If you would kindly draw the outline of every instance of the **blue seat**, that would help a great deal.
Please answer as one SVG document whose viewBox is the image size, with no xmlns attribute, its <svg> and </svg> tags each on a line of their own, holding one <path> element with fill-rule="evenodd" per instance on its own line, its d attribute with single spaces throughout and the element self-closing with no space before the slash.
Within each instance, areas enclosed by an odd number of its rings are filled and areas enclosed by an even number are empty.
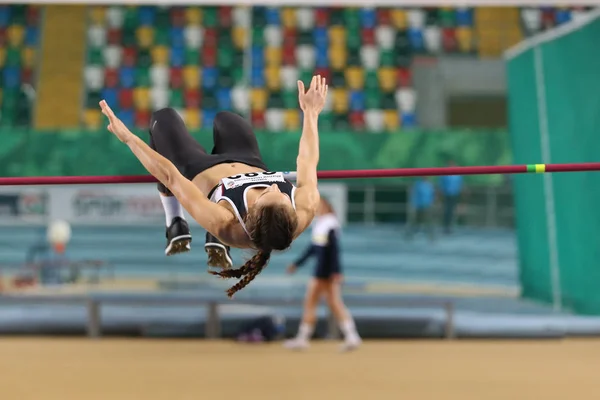
<svg viewBox="0 0 600 400">
<path fill-rule="evenodd" d="M 133 126 L 135 123 L 135 114 L 133 110 L 121 110 L 117 112 L 117 117 L 127 126 Z"/>
<path fill-rule="evenodd" d="M 316 46 L 323 47 L 327 47 L 328 45 L 329 40 L 328 35 L 327 28 L 320 27 L 313 29 L 313 36 L 315 43 Z"/>
<path fill-rule="evenodd" d="M 122 67 L 119 71 L 119 77 L 120 83 L 123 88 L 133 88 L 135 85 L 135 68 L 133 67 Z"/>
<path fill-rule="evenodd" d="M 401 114 L 402 126 L 403 129 L 407 129 L 416 127 L 417 124 L 416 117 L 415 113 L 404 112 Z"/>
<path fill-rule="evenodd" d="M 39 40 L 39 28 L 36 26 L 28 26 L 26 29 L 25 39 L 24 41 L 26 46 L 35 46 L 38 44 Z"/>
<path fill-rule="evenodd" d="M 410 28 L 408 31 L 408 37 L 411 47 L 416 50 L 423 50 L 425 45 L 424 42 L 423 32 L 421 29 L 415 28 Z"/>
<path fill-rule="evenodd" d="M 185 46 L 185 40 L 184 29 L 181 27 L 172 27 L 170 31 L 170 38 L 171 46 L 184 48 Z"/>
<path fill-rule="evenodd" d="M 329 66 L 328 48 L 326 47 L 317 46 L 316 49 L 315 60 L 315 64 L 317 68 L 323 68 Z"/>
<path fill-rule="evenodd" d="M 4 5 L 0 7 L 0 27 L 5 27 L 9 24 L 10 20 L 11 13 L 10 6 Z"/>
<path fill-rule="evenodd" d="M 218 69 L 214 67 L 205 67 L 202 71 L 202 87 L 206 89 L 210 89 L 216 87 L 218 78 Z"/>
<path fill-rule="evenodd" d="M 363 111 L 365 108 L 365 96 L 363 91 L 352 91 L 350 92 L 349 101 L 349 107 L 351 111 Z"/>
<path fill-rule="evenodd" d="M 570 21 L 571 19 L 571 13 L 569 9 L 557 9 L 555 13 L 555 18 L 557 25 L 559 25 Z"/>
<path fill-rule="evenodd" d="M 231 89 L 227 88 L 220 88 L 217 92 L 217 97 L 218 109 L 221 110 L 230 110 L 232 107 L 231 93 Z"/>
<path fill-rule="evenodd" d="M 140 6 L 138 10 L 138 16 L 139 22 L 141 25 L 148 26 L 152 26 L 154 23 L 156 15 L 156 11 L 155 7 L 151 6 Z"/>
<path fill-rule="evenodd" d="M 206 129 L 212 129 L 213 127 L 214 120 L 217 113 L 217 111 L 213 109 L 203 109 L 202 112 L 202 127 Z"/>
<path fill-rule="evenodd" d="M 273 7 L 267 7 L 265 11 L 265 16 L 267 25 L 274 25 L 278 26 L 281 25 L 279 8 Z"/>
<path fill-rule="evenodd" d="M 264 68 L 265 63 L 264 58 L 264 48 L 261 46 L 252 46 L 251 51 L 252 63 L 252 67 L 255 68 Z"/>
<path fill-rule="evenodd" d="M 183 46 L 175 46 L 171 48 L 170 55 L 170 63 L 172 67 L 181 67 L 184 65 L 185 61 L 185 51 Z"/>
<path fill-rule="evenodd" d="M 264 70 L 263 68 L 253 67 L 251 71 L 251 86 L 254 87 L 264 87 L 265 85 L 265 81 Z"/>
<path fill-rule="evenodd" d="M 3 83 L 5 88 L 10 89 L 14 89 L 20 87 L 20 68 L 15 66 L 6 66 L 3 71 Z"/>
<path fill-rule="evenodd" d="M 473 26 L 473 13 L 472 9 L 468 8 L 457 8 L 455 14 L 455 15 L 457 26 L 469 27 Z"/>
<path fill-rule="evenodd" d="M 104 88 L 102 91 L 102 98 L 109 104 L 114 105 L 118 104 L 118 90 L 115 88 Z"/>
<path fill-rule="evenodd" d="M 362 8 L 359 10 L 359 14 L 361 25 L 362 27 L 367 28 L 374 28 L 376 24 L 377 20 L 376 12 L 374 8 Z"/>
</svg>

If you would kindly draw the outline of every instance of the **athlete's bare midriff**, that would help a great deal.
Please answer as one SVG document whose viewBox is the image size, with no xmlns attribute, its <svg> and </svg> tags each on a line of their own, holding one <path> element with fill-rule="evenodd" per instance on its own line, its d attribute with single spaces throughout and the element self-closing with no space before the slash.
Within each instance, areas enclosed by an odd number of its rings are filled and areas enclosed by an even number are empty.
<svg viewBox="0 0 600 400">
<path fill-rule="evenodd" d="M 207 197 L 212 189 L 219 184 L 222 179 L 233 175 L 254 172 L 265 172 L 265 170 L 245 164 L 235 162 L 237 163 L 227 163 L 219 164 L 205 170 L 194 177 L 192 181 Z"/>
</svg>

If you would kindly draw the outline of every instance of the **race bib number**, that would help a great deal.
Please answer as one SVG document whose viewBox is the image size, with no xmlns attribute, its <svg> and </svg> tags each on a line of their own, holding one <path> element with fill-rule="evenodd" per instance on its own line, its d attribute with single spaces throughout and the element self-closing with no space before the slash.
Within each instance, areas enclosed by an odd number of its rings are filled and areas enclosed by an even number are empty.
<svg viewBox="0 0 600 400">
<path fill-rule="evenodd" d="M 259 184 L 261 183 L 270 184 L 278 182 L 285 182 L 284 178 L 283 173 L 279 172 L 254 172 L 250 173 L 240 174 L 221 179 L 222 183 L 225 189 L 231 189 L 245 185 L 250 184 Z"/>
</svg>

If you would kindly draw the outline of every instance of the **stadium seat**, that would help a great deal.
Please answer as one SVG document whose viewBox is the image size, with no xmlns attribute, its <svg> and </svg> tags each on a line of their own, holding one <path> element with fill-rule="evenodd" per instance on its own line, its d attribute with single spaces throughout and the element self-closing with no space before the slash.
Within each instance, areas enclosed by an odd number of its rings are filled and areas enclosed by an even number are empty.
<svg viewBox="0 0 600 400">
<path fill-rule="evenodd" d="M 138 129 L 146 129 L 148 128 L 151 117 L 151 112 L 148 110 L 136 110 L 134 114 L 134 126 Z"/>
<path fill-rule="evenodd" d="M 384 130 L 392 132 L 396 131 L 399 127 L 399 122 L 400 117 L 397 111 L 395 110 L 384 110 L 383 113 L 383 120 Z"/>
<path fill-rule="evenodd" d="M 233 87 L 231 92 L 232 106 L 235 111 L 243 113 L 247 113 L 250 109 L 250 105 L 248 100 L 249 96 L 249 92 L 247 88 L 243 86 L 240 85 Z"/>
<path fill-rule="evenodd" d="M 88 129 L 95 130 L 100 129 L 103 121 L 101 111 L 94 109 L 85 109 L 83 116 L 83 123 L 84 127 Z"/>
<path fill-rule="evenodd" d="M 282 109 L 271 108 L 266 110 L 265 115 L 265 120 L 266 126 L 269 131 L 275 132 L 279 132 L 284 130 L 285 126 L 285 111 Z"/>
<path fill-rule="evenodd" d="M 22 66 L 25 68 L 32 68 L 35 66 L 36 62 L 37 53 L 35 48 L 33 47 L 24 47 L 22 50 Z"/>
<path fill-rule="evenodd" d="M 194 66 L 187 66 L 183 68 L 183 86 L 186 88 L 197 89 L 200 85 L 201 79 L 201 75 L 199 67 Z"/>
<path fill-rule="evenodd" d="M 345 76 L 348 87 L 353 90 L 359 90 L 364 88 L 365 82 L 365 77 L 364 70 L 360 67 L 348 67 L 345 72 Z"/>
<path fill-rule="evenodd" d="M 264 53 L 265 51 L 265 62 L 267 67 L 272 66 L 278 66 L 282 64 L 282 52 L 280 47 L 276 47 L 270 46 L 265 48 Z"/>
<path fill-rule="evenodd" d="M 330 90 L 332 96 L 333 104 L 333 111 L 337 113 L 346 113 L 349 108 L 349 100 L 347 91 L 343 88 L 335 88 L 332 90 Z"/>
<path fill-rule="evenodd" d="M 91 24 L 96 25 L 101 25 L 105 24 L 107 18 L 106 15 L 106 8 L 103 6 L 93 6 L 89 8 L 89 20 Z"/>
<path fill-rule="evenodd" d="M 263 89 L 255 89 L 257 88 L 251 90 L 250 97 L 251 110 L 256 111 L 263 111 L 266 109 L 267 101 L 267 92 Z"/>
<path fill-rule="evenodd" d="M 281 84 L 284 89 L 293 89 L 297 87 L 297 81 L 299 76 L 298 73 L 298 69 L 294 66 L 285 66 L 281 68 L 280 73 Z"/>
<path fill-rule="evenodd" d="M 133 95 L 134 103 L 136 109 L 141 110 L 150 110 L 151 106 L 150 92 L 148 88 L 139 87 L 134 90 Z"/>
<path fill-rule="evenodd" d="M 304 69 L 311 69 L 315 67 L 316 61 L 316 53 L 314 47 L 307 45 L 297 46 L 296 53 L 296 58 L 299 68 Z"/>
<path fill-rule="evenodd" d="M 299 29 L 306 30 L 310 30 L 314 28 L 315 24 L 315 11 L 313 8 L 303 7 L 296 10 L 297 26 Z"/>
<path fill-rule="evenodd" d="M 427 26 L 424 31 L 424 39 L 425 47 L 428 52 L 432 54 L 436 54 L 440 52 L 442 48 L 442 44 L 441 31 L 438 26 Z"/>
<path fill-rule="evenodd" d="M 199 26 L 189 25 L 184 28 L 184 34 L 185 46 L 188 48 L 197 49 L 201 47 L 203 42 L 203 29 Z"/>
<path fill-rule="evenodd" d="M 368 130 L 372 132 L 379 132 L 383 131 L 384 127 L 384 120 L 383 111 L 376 109 L 368 110 L 364 112 L 364 118 L 365 124 Z"/>
<path fill-rule="evenodd" d="M 470 53 L 474 50 L 473 47 L 473 33 L 470 27 L 456 27 L 456 37 L 459 51 L 463 53 Z"/>
<path fill-rule="evenodd" d="M 379 65 L 379 51 L 377 47 L 373 46 L 364 46 L 361 48 L 360 55 L 363 66 L 368 70 L 372 70 L 376 69 Z"/>
<path fill-rule="evenodd" d="M 153 65 L 150 70 L 151 86 L 168 87 L 169 83 L 169 68 L 164 65 Z"/>
<path fill-rule="evenodd" d="M 197 89 L 186 89 L 183 94 L 185 107 L 188 109 L 193 108 L 198 109 L 200 108 L 201 100 L 201 95 L 199 90 Z"/>
<path fill-rule="evenodd" d="M 411 28 L 421 29 L 424 28 L 425 24 L 425 14 L 423 10 L 418 8 L 413 8 L 408 11 L 407 19 L 408 21 L 408 27 Z"/>
<path fill-rule="evenodd" d="M 298 109 L 287 109 L 286 111 L 285 109 L 284 128 L 287 130 L 295 130 L 299 129 L 300 125 L 300 113 Z"/>
<path fill-rule="evenodd" d="M 106 21 L 109 27 L 114 28 L 119 28 L 123 26 L 124 20 L 124 15 L 123 8 L 119 6 L 110 6 L 106 12 Z"/>
<path fill-rule="evenodd" d="M 100 47 L 104 46 L 107 42 L 107 32 L 103 25 L 93 25 L 88 28 L 88 42 L 90 46 L 95 47 Z"/>
<path fill-rule="evenodd" d="M 280 12 L 281 24 L 284 28 L 292 28 L 296 27 L 296 12 L 295 8 L 287 7 L 283 7 Z"/>
<path fill-rule="evenodd" d="M 416 107 L 416 95 L 415 91 L 411 88 L 401 88 L 397 90 L 395 95 L 397 104 L 399 109 L 404 112 L 414 112 Z"/>
<path fill-rule="evenodd" d="M 280 47 L 283 42 L 283 38 L 282 31 L 280 27 L 275 25 L 267 25 L 264 31 L 264 37 L 266 45 L 271 48 L 276 47 Z"/>
<path fill-rule="evenodd" d="M 133 94 L 133 90 L 131 89 L 123 89 L 118 92 L 118 105 L 120 109 L 128 109 L 126 110 L 132 109 L 134 105 Z"/>
<path fill-rule="evenodd" d="M 379 27 L 375 30 L 376 34 L 377 44 L 382 48 L 388 50 L 392 49 L 394 47 L 395 39 L 395 30 L 390 26 L 384 25 Z"/>
<path fill-rule="evenodd" d="M 132 72 L 129 82 L 126 78 L 125 81 L 120 75 L 118 70 L 114 68 L 104 68 L 104 86 L 110 88 L 115 88 L 119 86 L 126 87 L 133 87 L 134 81 L 134 72 Z"/>
<path fill-rule="evenodd" d="M 93 65 L 88 65 L 84 71 L 84 77 L 87 88 L 96 91 L 101 89 L 104 85 L 104 71 L 102 67 Z"/>
<path fill-rule="evenodd" d="M 110 68 L 116 68 L 121 65 L 122 55 L 122 47 L 111 45 L 104 48 L 103 52 L 103 56 L 104 64 L 105 65 Z"/>
<path fill-rule="evenodd" d="M 397 86 L 397 75 L 396 70 L 392 67 L 384 67 L 379 69 L 378 74 L 379 81 L 381 89 L 386 92 L 393 91 Z"/>
<path fill-rule="evenodd" d="M 538 8 L 522 8 L 521 11 L 521 16 L 526 33 L 526 34 L 531 35 L 536 33 L 541 30 L 542 26 L 542 11 Z"/>
<path fill-rule="evenodd" d="M 202 21 L 202 13 L 200 7 L 194 6 L 189 6 L 191 7 L 186 7 L 184 12 L 185 14 L 185 22 L 189 25 L 201 25 Z"/>
<path fill-rule="evenodd" d="M 150 93 L 151 101 L 151 105 L 153 110 L 157 110 L 165 108 L 169 106 L 169 89 L 164 87 L 153 86 Z"/>
<path fill-rule="evenodd" d="M 251 23 L 251 17 L 250 8 L 246 6 L 236 6 L 232 11 L 232 19 L 233 25 L 245 28 L 249 28 Z"/>
<path fill-rule="evenodd" d="M 187 108 L 184 113 L 185 117 L 184 120 L 189 130 L 196 130 L 201 128 L 202 124 L 201 111 L 196 108 Z"/>
<path fill-rule="evenodd" d="M 354 111 L 350 113 L 349 118 L 351 127 L 354 131 L 361 132 L 364 130 L 365 126 L 364 112 L 360 111 Z"/>
</svg>

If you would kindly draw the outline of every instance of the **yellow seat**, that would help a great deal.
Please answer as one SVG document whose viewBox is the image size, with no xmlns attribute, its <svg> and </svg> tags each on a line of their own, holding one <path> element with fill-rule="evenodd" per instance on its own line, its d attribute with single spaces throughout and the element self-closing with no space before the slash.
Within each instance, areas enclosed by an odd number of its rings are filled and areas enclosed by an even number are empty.
<svg viewBox="0 0 600 400">
<path fill-rule="evenodd" d="M 21 52 L 22 58 L 23 66 L 27 68 L 32 68 L 36 63 L 36 52 L 35 48 L 31 47 L 27 47 L 23 49 L 22 54 Z"/>
<path fill-rule="evenodd" d="M 295 130 L 299 129 L 300 125 L 300 115 L 298 110 L 294 109 L 289 109 L 285 111 L 285 128 L 288 130 Z"/>
<path fill-rule="evenodd" d="M 473 33 L 471 28 L 467 27 L 456 27 L 456 36 L 459 50 L 464 53 L 470 53 L 473 49 Z"/>
<path fill-rule="evenodd" d="M 364 70 L 360 67 L 350 67 L 346 69 L 345 75 L 347 84 L 350 89 L 355 90 L 360 90 L 364 88 L 364 80 L 365 82 Z"/>
<path fill-rule="evenodd" d="M 152 50 L 151 52 L 153 63 L 159 65 L 165 65 L 169 64 L 169 48 L 165 46 L 155 46 Z"/>
<path fill-rule="evenodd" d="M 190 6 L 185 9 L 185 19 L 187 24 L 192 25 L 201 25 L 202 19 L 202 10 L 197 6 Z"/>
<path fill-rule="evenodd" d="M 292 28 L 296 26 L 296 12 L 295 8 L 289 7 L 284 7 L 281 11 L 281 22 L 284 28 Z"/>
<path fill-rule="evenodd" d="M 245 49 L 246 45 L 247 37 L 247 31 L 245 27 L 240 26 L 236 26 L 233 30 L 232 35 L 234 44 L 237 49 Z"/>
<path fill-rule="evenodd" d="M 100 111 L 96 109 L 85 109 L 83 117 L 83 122 L 84 126 L 88 129 L 100 129 L 102 122 L 102 115 Z"/>
<path fill-rule="evenodd" d="M 398 29 L 406 29 L 408 24 L 407 23 L 407 14 L 405 10 L 401 9 L 393 9 L 390 14 L 392 25 Z"/>
<path fill-rule="evenodd" d="M 282 49 L 279 47 L 268 46 L 264 51 L 265 58 L 265 62 L 267 66 L 277 66 L 281 65 L 282 61 Z"/>
<path fill-rule="evenodd" d="M 183 80 L 185 88 L 189 88 L 194 89 L 198 88 L 200 84 L 200 68 L 193 66 L 186 66 L 183 70 Z"/>
<path fill-rule="evenodd" d="M 329 54 L 330 64 L 333 70 L 341 70 L 346 67 L 347 57 L 347 50 L 345 46 L 334 46 L 329 49 Z"/>
<path fill-rule="evenodd" d="M 136 88 L 133 93 L 134 97 L 134 103 L 137 110 L 150 110 L 150 90 L 147 88 Z"/>
<path fill-rule="evenodd" d="M 263 89 L 255 88 L 251 90 L 251 110 L 262 111 L 266 109 L 267 101 L 267 92 Z"/>
<path fill-rule="evenodd" d="M 342 26 L 335 25 L 337 26 L 332 26 L 329 30 L 330 46 L 335 47 L 335 46 L 339 47 L 346 46 L 346 29 Z"/>
<path fill-rule="evenodd" d="M 397 87 L 397 83 L 396 79 L 397 77 L 395 69 L 391 67 L 383 67 L 378 70 L 378 77 L 380 86 L 383 91 L 389 92 L 395 90 Z"/>
<path fill-rule="evenodd" d="M 348 111 L 349 106 L 349 102 L 348 95 L 346 89 L 341 88 L 337 88 L 333 90 L 333 94 L 332 98 L 333 102 L 333 111 L 336 113 L 344 113 Z"/>
<path fill-rule="evenodd" d="M 201 115 L 200 111 L 196 108 L 190 108 L 185 110 L 185 122 L 188 128 L 191 129 L 199 129 L 201 126 Z"/>
<path fill-rule="evenodd" d="M 399 115 L 397 110 L 384 110 L 383 115 L 383 119 L 385 130 L 390 131 L 397 131 L 400 125 L 399 122 Z"/>
<path fill-rule="evenodd" d="M 144 48 L 149 48 L 153 44 L 154 40 L 154 31 L 153 27 L 145 26 L 137 28 L 136 35 L 139 47 Z"/>
<path fill-rule="evenodd" d="M 21 46 L 24 40 L 25 30 L 23 26 L 17 25 L 12 25 L 8 27 L 7 32 L 8 41 L 11 46 L 16 47 Z"/>
<path fill-rule="evenodd" d="M 280 67 L 278 66 L 269 66 L 264 69 L 266 86 L 270 91 L 276 91 L 281 88 Z"/>
<path fill-rule="evenodd" d="M 106 7 L 104 6 L 92 6 L 94 7 L 90 7 L 89 14 L 89 18 L 92 23 L 92 24 L 99 25 L 105 25 L 106 11 Z"/>
<path fill-rule="evenodd" d="M 4 67 L 6 59 L 6 49 L 4 46 L 0 46 L 0 68 L 3 67 Z"/>
</svg>

